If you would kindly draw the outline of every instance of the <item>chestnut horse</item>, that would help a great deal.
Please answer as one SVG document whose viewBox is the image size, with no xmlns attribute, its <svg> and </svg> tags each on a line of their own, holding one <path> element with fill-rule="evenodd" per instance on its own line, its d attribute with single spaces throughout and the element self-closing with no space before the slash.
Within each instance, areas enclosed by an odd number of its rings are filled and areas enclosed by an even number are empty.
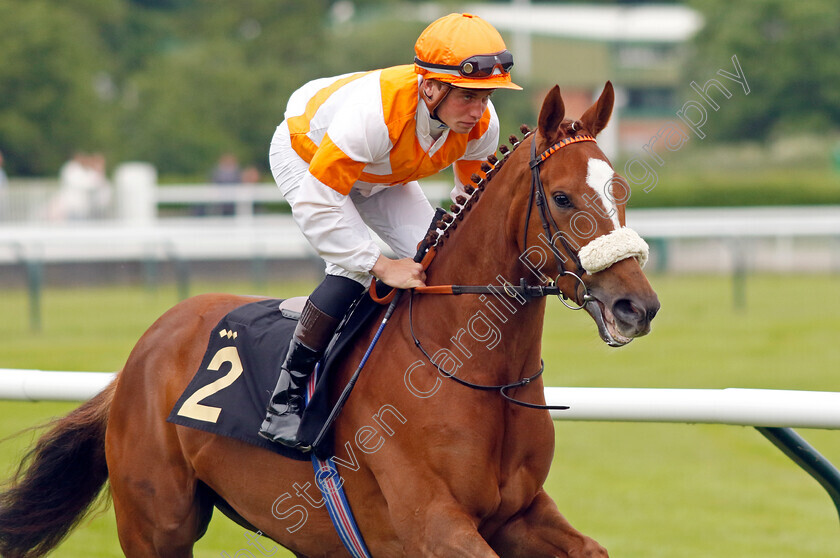
<svg viewBox="0 0 840 558">
<path fill-rule="evenodd" d="M 521 297 L 511 288 L 506 296 L 414 294 L 402 297 L 334 427 L 337 466 L 349 503 L 373 557 L 605 557 L 606 549 L 571 526 L 542 487 L 554 456 L 554 430 L 549 411 L 516 405 L 496 391 L 474 390 L 445 376 L 480 384 L 511 384 L 535 375 L 541 366 L 541 343 L 546 297 Z M 15 483 L 0 498 L 0 554 L 9 558 L 41 556 L 56 546 L 72 528 L 109 479 L 121 546 L 127 557 L 190 557 L 195 541 L 205 532 L 214 506 L 234 511 L 243 521 L 300 557 L 347 556 L 318 492 L 311 462 L 292 460 L 237 440 L 169 423 L 165 419 L 199 366 L 212 328 L 229 311 L 256 298 L 209 293 L 183 301 L 160 317 L 141 338 L 112 385 L 56 424 L 37 444 Z M 426 276 L 428 285 L 518 285 L 521 278 L 557 277 L 557 286 L 570 301 L 589 310 L 604 341 L 618 346 L 647 333 L 660 304 L 635 257 L 610 259 L 603 270 L 581 271 L 578 250 L 624 226 L 624 196 L 605 196 L 622 184 L 593 138 L 606 126 L 615 98 L 609 82 L 598 100 L 577 122 L 564 118 L 565 108 L 557 86 L 546 95 L 536 130 L 494 164 L 462 207 L 455 207 Z M 374 334 L 364 332 L 334 374 L 338 384 L 347 383 Z M 545 404 L 542 379 L 536 378 L 504 392 L 523 403 Z M 534 196 L 530 153 L 544 154 L 536 172 L 545 195 Z M 433 365 L 414 344 L 413 335 L 432 354 Z"/>
</svg>

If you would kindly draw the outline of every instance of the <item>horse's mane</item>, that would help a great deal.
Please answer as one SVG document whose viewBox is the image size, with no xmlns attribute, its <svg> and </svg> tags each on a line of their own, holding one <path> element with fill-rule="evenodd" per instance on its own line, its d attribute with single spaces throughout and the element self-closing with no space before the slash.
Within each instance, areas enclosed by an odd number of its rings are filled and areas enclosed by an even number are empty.
<svg viewBox="0 0 840 558">
<path fill-rule="evenodd" d="M 481 169 L 484 174 L 482 178 L 477 172 L 470 176 L 471 184 L 465 185 L 464 191 L 466 195 L 458 195 L 449 209 L 435 224 L 436 230 L 430 230 L 423 242 L 428 247 L 435 247 L 438 251 L 457 228 L 459 223 L 479 200 L 482 193 L 519 145 L 532 133 L 528 125 L 522 124 L 519 129 L 524 135 L 521 141 L 517 136 L 512 134 L 508 139 L 513 149 L 509 148 L 504 144 L 500 145 L 498 151 L 501 155 L 501 159 L 494 154 L 489 155 L 486 162 L 482 162 Z"/>
<path fill-rule="evenodd" d="M 514 134 L 510 135 L 508 139 L 513 149 L 508 148 L 504 143 L 500 145 L 498 150 L 502 156 L 501 160 L 494 154 L 487 157 L 487 162 L 482 163 L 481 169 L 484 174 L 484 178 L 475 173 L 470 178 L 472 184 L 466 185 L 464 190 L 466 194 L 457 196 L 454 204 L 450 205 L 449 212 L 445 213 L 435 224 L 436 230 L 430 230 L 424 240 L 424 244 L 429 247 L 435 247 L 438 251 L 458 226 L 458 222 L 463 220 L 465 216 L 479 199 L 481 194 L 497 173 L 507 161 L 511 154 L 533 133 L 529 126 L 522 124 L 519 131 L 524 135 L 521 140 Z M 561 140 L 568 137 L 575 137 L 583 129 L 580 121 L 565 118 L 558 127 L 558 135 L 556 139 Z"/>
</svg>

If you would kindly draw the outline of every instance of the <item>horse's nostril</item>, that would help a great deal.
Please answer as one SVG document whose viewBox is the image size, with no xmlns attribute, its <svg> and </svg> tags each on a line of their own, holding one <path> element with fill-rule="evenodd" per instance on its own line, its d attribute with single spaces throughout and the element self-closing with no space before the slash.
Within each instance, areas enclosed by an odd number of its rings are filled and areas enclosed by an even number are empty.
<svg viewBox="0 0 840 558">
<path fill-rule="evenodd" d="M 619 299 L 613 306 L 613 314 L 619 319 L 627 323 L 636 323 L 644 319 L 647 313 L 634 305 L 629 299 Z"/>
</svg>

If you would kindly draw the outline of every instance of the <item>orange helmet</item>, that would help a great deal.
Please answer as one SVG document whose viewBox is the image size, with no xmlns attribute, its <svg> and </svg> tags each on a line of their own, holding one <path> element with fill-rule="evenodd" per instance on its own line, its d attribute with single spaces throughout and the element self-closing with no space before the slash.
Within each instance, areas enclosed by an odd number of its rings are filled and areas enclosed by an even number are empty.
<svg viewBox="0 0 840 558">
<path fill-rule="evenodd" d="M 481 18 L 471 14 L 461 14 L 453 13 L 434 21 L 422 32 L 415 45 L 415 71 L 426 79 L 434 79 L 457 87 L 471 89 L 492 89 L 501 88 L 519 90 L 523 89 L 511 81 L 510 70 L 513 65 L 513 59 L 497 29 Z"/>
</svg>

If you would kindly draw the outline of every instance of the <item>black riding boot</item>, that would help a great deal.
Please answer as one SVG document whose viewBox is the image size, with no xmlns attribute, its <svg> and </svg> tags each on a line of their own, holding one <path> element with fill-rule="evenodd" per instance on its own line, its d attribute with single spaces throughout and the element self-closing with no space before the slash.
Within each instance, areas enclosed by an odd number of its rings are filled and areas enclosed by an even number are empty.
<svg viewBox="0 0 840 558">
<path fill-rule="evenodd" d="M 297 434 L 305 404 L 304 395 L 308 379 L 331 339 L 340 320 L 323 312 L 308 299 L 294 333 L 287 356 L 281 367 L 281 373 L 268 406 L 265 419 L 260 428 L 260 436 L 290 447 L 298 447 Z"/>
</svg>

